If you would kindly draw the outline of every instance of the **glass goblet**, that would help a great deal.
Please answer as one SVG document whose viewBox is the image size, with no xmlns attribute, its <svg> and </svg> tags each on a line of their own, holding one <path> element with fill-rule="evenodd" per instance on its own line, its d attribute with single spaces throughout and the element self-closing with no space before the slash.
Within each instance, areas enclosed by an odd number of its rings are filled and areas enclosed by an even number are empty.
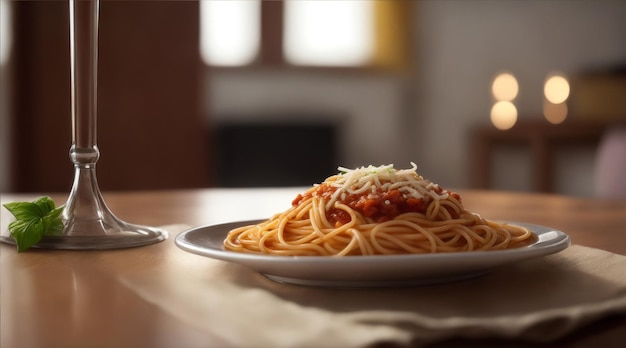
<svg viewBox="0 0 626 348">
<path fill-rule="evenodd" d="M 116 217 L 107 206 L 99 188 L 96 176 L 96 164 L 100 155 L 97 143 L 97 76 L 98 50 L 99 0 L 69 0 L 71 79 L 71 91 L 72 143 L 69 154 L 75 172 L 73 185 L 62 214 L 64 229 L 61 236 L 46 236 L 34 247 L 60 249 L 111 249 L 141 246 L 159 242 L 167 239 L 168 235 L 166 231 L 157 228 L 127 223 Z"/>
</svg>

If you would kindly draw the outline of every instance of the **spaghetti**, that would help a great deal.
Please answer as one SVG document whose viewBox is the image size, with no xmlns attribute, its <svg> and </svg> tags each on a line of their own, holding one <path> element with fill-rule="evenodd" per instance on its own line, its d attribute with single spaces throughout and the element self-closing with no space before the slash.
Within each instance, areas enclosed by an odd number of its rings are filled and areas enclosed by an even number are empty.
<svg viewBox="0 0 626 348">
<path fill-rule="evenodd" d="M 297 196 L 289 209 L 259 224 L 240 227 L 229 231 L 223 246 L 232 251 L 278 255 L 319 256 L 378 255 L 430 253 L 509 249 L 526 245 L 534 239 L 533 234 L 523 227 L 489 221 L 472 212 L 465 210 L 458 194 L 444 189 L 418 175 L 413 162 L 411 169 L 396 170 L 393 165 L 361 167 L 353 170 L 340 167 L 340 173 L 327 178 L 323 183 L 315 185 L 304 193 Z"/>
</svg>

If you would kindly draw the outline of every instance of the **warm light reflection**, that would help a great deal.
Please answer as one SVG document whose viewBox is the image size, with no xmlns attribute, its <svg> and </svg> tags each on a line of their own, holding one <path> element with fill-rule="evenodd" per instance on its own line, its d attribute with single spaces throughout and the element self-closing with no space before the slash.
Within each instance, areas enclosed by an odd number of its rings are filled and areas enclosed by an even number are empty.
<svg viewBox="0 0 626 348">
<path fill-rule="evenodd" d="M 546 100 L 554 104 L 560 104 L 566 101 L 569 96 L 570 90 L 569 83 L 566 78 L 560 75 L 551 75 L 546 81 L 544 87 L 544 93 Z"/>
<path fill-rule="evenodd" d="M 543 109 L 544 116 L 549 123 L 556 124 L 562 123 L 567 118 L 568 108 L 566 102 L 569 96 L 570 90 L 570 84 L 564 76 L 557 74 L 551 74 L 546 80 L 544 86 L 544 95 L 545 99 Z"/>
<path fill-rule="evenodd" d="M 498 129 L 502 130 L 506 130 L 512 128 L 515 124 L 517 120 L 517 110 L 514 104 L 508 101 L 499 101 L 492 106 L 491 113 L 491 121 L 494 126 Z"/>
<path fill-rule="evenodd" d="M 494 97 L 497 101 L 512 101 L 517 96 L 519 89 L 518 83 L 516 78 L 512 74 L 508 73 L 499 73 L 494 79 L 492 83 L 492 93 Z"/>
<path fill-rule="evenodd" d="M 544 115 L 547 121 L 553 124 L 559 124 L 565 121 L 568 112 L 568 108 L 566 103 L 552 104 L 554 103 L 546 102 L 545 101 L 543 109 Z"/>
</svg>

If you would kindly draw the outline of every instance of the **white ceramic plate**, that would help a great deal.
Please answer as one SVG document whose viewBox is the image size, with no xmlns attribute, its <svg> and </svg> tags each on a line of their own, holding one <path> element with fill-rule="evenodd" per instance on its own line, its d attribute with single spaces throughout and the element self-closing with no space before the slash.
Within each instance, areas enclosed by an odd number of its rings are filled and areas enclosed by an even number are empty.
<svg viewBox="0 0 626 348">
<path fill-rule="evenodd" d="M 242 221 L 192 228 L 179 234 L 175 240 L 177 246 L 188 252 L 246 266 L 275 281 L 303 285 L 339 287 L 370 287 L 420 285 L 453 281 L 471 278 L 487 273 L 490 269 L 510 263 L 551 254 L 564 250 L 570 245 L 570 239 L 564 232 L 541 226 L 523 223 L 511 222 L 529 229 L 537 236 L 537 241 L 527 247 L 497 251 L 456 252 L 452 253 L 336 257 L 322 256 L 277 256 L 241 253 L 224 250 L 223 242 L 228 232 L 235 227 L 252 224 L 260 221 Z"/>
</svg>

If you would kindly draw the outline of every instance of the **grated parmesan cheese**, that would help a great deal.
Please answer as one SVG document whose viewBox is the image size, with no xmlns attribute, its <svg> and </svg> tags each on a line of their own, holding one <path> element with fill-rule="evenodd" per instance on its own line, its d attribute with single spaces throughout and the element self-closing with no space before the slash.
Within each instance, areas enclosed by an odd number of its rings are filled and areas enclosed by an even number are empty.
<svg viewBox="0 0 626 348">
<path fill-rule="evenodd" d="M 448 191 L 440 189 L 438 185 L 425 179 L 416 172 L 417 167 L 415 163 L 411 162 L 411 168 L 405 169 L 395 169 L 393 165 L 372 166 L 372 165 L 360 167 L 355 169 L 350 169 L 343 167 L 337 167 L 341 173 L 327 179 L 326 183 L 337 188 L 327 203 L 326 207 L 329 208 L 333 206 L 337 200 L 344 200 L 347 194 L 360 194 L 370 190 L 370 192 L 375 193 L 377 189 L 384 192 L 396 189 L 402 193 L 403 198 L 414 198 L 421 199 L 429 197 L 435 200 L 444 199 L 448 198 Z"/>
</svg>

